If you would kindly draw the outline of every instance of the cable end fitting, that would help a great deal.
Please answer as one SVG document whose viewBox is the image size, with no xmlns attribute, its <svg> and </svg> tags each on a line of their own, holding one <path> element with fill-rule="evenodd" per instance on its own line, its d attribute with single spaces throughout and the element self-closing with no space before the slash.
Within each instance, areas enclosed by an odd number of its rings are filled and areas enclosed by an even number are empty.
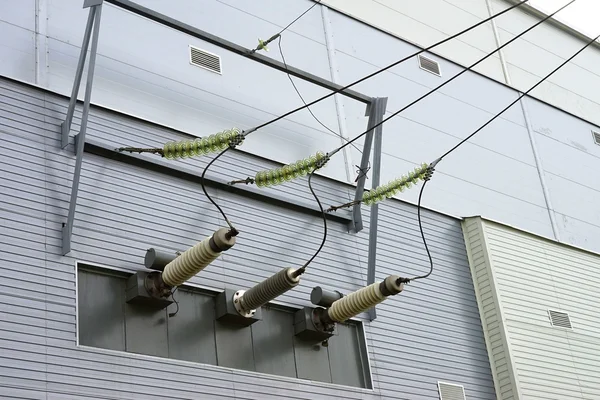
<svg viewBox="0 0 600 400">
<path fill-rule="evenodd" d="M 396 282 L 398 285 L 403 284 L 409 284 L 411 281 L 411 279 L 409 278 L 398 277 L 396 280 Z"/>
<path fill-rule="evenodd" d="M 254 178 L 248 177 L 246 179 L 238 180 L 236 180 L 228 182 L 228 185 L 232 185 L 230 186 L 237 184 L 244 183 L 248 185 L 249 184 L 254 184 L 255 182 Z"/>
<path fill-rule="evenodd" d="M 239 231 L 235 228 L 231 228 L 228 232 L 224 233 L 226 234 L 224 235 L 227 240 L 231 240 L 232 238 L 237 236 L 238 234 L 239 236 Z"/>
<path fill-rule="evenodd" d="M 228 228 L 220 228 L 210 237 L 209 244 L 210 248 L 215 252 L 219 253 L 227 250 L 234 246 L 235 242 L 236 242 L 235 237 L 239 232 L 234 228 L 226 229 Z"/>
<path fill-rule="evenodd" d="M 423 178 L 424 181 L 429 181 L 432 177 L 435 170 L 436 165 L 442 160 L 438 158 L 439 159 L 437 159 L 431 163 L 429 165 L 426 170 L 426 172 Z"/>
<path fill-rule="evenodd" d="M 382 295 L 386 297 L 396 295 L 403 291 L 403 285 L 405 282 L 400 281 L 405 279 L 395 275 L 390 275 L 384 280 L 379 284 L 379 289 Z"/>
<path fill-rule="evenodd" d="M 294 278 L 296 278 L 300 276 L 305 272 L 306 268 L 306 266 L 304 266 L 300 268 L 291 273 L 291 276 Z"/>
</svg>

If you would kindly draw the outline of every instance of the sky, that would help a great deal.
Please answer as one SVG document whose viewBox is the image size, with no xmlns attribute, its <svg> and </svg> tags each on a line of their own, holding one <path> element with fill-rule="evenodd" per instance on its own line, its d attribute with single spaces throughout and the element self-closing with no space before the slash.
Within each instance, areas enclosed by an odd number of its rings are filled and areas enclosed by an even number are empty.
<svg viewBox="0 0 600 400">
<path fill-rule="evenodd" d="M 600 34 L 600 23 L 597 22 L 600 20 L 600 0 L 577 0 L 555 16 L 556 19 L 570 26 L 584 34 L 590 37 L 594 37 Z M 553 12 L 570 1 L 568 0 L 530 0 L 531 5 L 548 14 Z"/>
</svg>

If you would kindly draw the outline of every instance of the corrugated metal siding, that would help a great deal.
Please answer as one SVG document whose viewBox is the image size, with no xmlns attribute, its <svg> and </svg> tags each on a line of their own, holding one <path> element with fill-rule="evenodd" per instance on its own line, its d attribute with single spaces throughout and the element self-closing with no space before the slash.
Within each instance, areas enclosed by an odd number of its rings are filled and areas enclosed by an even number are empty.
<svg viewBox="0 0 600 400">
<path fill-rule="evenodd" d="M 511 361 L 510 349 L 508 347 L 506 334 L 503 324 L 502 310 L 500 306 L 492 270 L 489 261 L 490 257 L 480 218 L 471 218 L 463 221 L 463 229 L 469 261 L 481 317 L 486 339 L 486 343 L 498 398 L 505 400 L 511 400 L 518 397 L 516 387 L 517 383 L 515 379 Z"/>
<path fill-rule="evenodd" d="M 600 274 L 599 270 L 600 256 L 554 242 L 495 223 L 484 221 L 480 228 L 487 239 L 489 254 L 488 269 L 492 269 L 495 277 L 495 289 L 498 293 L 503 317 L 502 324 L 507 333 L 511 356 L 514 361 L 514 371 L 518 376 L 518 386 L 523 398 L 566 399 L 597 399 L 600 395 L 600 347 L 597 343 L 600 336 L 600 317 L 597 306 L 600 302 L 600 295 L 597 290 Z M 552 327 L 548 314 L 548 309 L 569 312 L 573 330 Z M 467 225 L 476 220 L 468 220 Z"/>
<path fill-rule="evenodd" d="M 66 219 L 74 159 L 71 146 L 60 151 L 59 127 L 66 110 L 66 99 L 5 80 L 0 80 L 0 133 L 3 156 L 0 197 L 1 230 L 0 257 L 5 279 L 0 280 L 0 378 L 0 397 L 43 399 L 148 399 L 159 398 L 312 399 L 437 399 L 437 381 L 464 384 L 468 399 L 495 399 L 490 370 L 459 221 L 431 212 L 424 212 L 425 226 L 438 268 L 431 279 L 410 285 L 405 292 L 378 307 L 378 319 L 365 325 L 375 390 L 351 388 L 204 365 L 76 346 L 76 325 L 75 260 L 131 271 L 141 268 L 144 252 L 149 246 L 182 250 L 208 234 L 222 223 L 196 184 L 90 154 L 85 153 L 73 237 L 73 251 L 66 257 L 61 256 L 61 225 Z M 284 266 L 301 264 L 318 247 L 323 224 L 319 218 L 210 189 L 242 232 L 237 245 L 192 281 L 197 284 L 214 288 L 252 285 Z M 348 292 L 365 284 L 368 230 L 354 236 L 341 223 L 329 223 L 329 239 L 322 254 L 311 265 L 299 288 L 277 300 L 295 307 L 308 304 L 310 289 L 317 284 Z M 412 274 L 429 268 L 418 234 L 414 206 L 392 201 L 381 206 L 378 279 L 391 273 Z M 121 145 L 157 145 L 180 136 L 173 131 L 103 110 L 93 108 L 88 129 L 89 138 L 117 147 Z M 273 164 L 233 151 L 210 170 L 224 178 L 240 178 Z M 348 187 L 320 178 L 315 180 L 315 188 L 326 205 L 348 201 Z M 279 193 L 313 202 L 304 180 L 277 187 Z M 199 173 L 207 159 L 185 161 L 186 166 Z M 75 116 L 73 131 L 79 129 L 79 109 Z"/>
</svg>

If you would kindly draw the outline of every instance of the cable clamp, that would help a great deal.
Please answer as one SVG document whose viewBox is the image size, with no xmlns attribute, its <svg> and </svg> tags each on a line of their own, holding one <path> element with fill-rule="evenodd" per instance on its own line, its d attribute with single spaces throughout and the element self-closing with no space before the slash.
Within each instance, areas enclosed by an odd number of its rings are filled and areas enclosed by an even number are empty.
<svg viewBox="0 0 600 400">
<path fill-rule="evenodd" d="M 325 154 L 323 157 L 318 159 L 315 163 L 315 170 L 322 168 L 330 159 L 330 158 L 329 154 Z"/>
<path fill-rule="evenodd" d="M 268 52 L 269 50 L 267 46 L 273 41 L 279 37 L 280 37 L 280 34 L 278 33 L 269 38 L 268 40 L 264 41 L 262 39 L 258 38 L 258 46 L 250 51 L 250 55 L 258 51 L 264 50 Z"/>
<path fill-rule="evenodd" d="M 355 165 L 356 169 L 357 167 L 356 173 L 358 174 L 354 182 L 356 183 L 360 179 L 364 176 L 367 180 L 368 178 L 367 173 L 369 172 L 371 168 L 369 167 L 362 168 L 358 165 Z"/>
<path fill-rule="evenodd" d="M 244 135 L 240 133 L 236 133 L 229 141 L 229 146 L 230 148 L 234 148 L 242 144 L 245 138 L 245 136 Z"/>
<path fill-rule="evenodd" d="M 437 159 L 430 164 L 429 165 L 426 169 L 426 171 L 424 177 L 423 176 L 424 181 L 428 181 L 432 178 L 434 171 L 435 173 L 435 168 L 438 163 L 441 159 Z"/>
</svg>

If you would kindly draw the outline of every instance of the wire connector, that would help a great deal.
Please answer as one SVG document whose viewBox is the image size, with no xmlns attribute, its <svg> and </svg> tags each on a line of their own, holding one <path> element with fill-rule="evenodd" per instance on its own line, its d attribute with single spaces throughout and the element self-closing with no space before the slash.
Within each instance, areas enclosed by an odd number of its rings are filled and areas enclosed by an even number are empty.
<svg viewBox="0 0 600 400">
<path fill-rule="evenodd" d="M 254 184 L 254 179 L 250 177 L 245 178 L 247 179 L 235 180 L 228 182 L 228 185 L 232 185 L 239 184 L 243 183 L 247 185 L 250 184 Z"/>
<path fill-rule="evenodd" d="M 438 159 L 434 161 L 427 166 L 425 174 L 423 178 L 423 180 L 427 182 L 428 181 L 432 178 L 434 171 L 435 173 L 435 168 L 438 163 L 441 159 Z"/>
<path fill-rule="evenodd" d="M 268 52 L 269 51 L 268 46 L 270 43 L 280 37 L 280 33 L 274 35 L 267 40 L 264 41 L 260 38 L 258 38 L 258 44 L 256 48 L 251 50 L 249 54 L 253 54 L 258 51 L 262 51 L 263 50 Z"/>
<path fill-rule="evenodd" d="M 122 147 L 120 148 L 116 148 L 115 151 L 118 152 L 140 153 L 146 153 L 159 154 L 164 157 L 164 154 L 163 149 L 159 148 L 146 148 L 126 147 Z"/>
</svg>

